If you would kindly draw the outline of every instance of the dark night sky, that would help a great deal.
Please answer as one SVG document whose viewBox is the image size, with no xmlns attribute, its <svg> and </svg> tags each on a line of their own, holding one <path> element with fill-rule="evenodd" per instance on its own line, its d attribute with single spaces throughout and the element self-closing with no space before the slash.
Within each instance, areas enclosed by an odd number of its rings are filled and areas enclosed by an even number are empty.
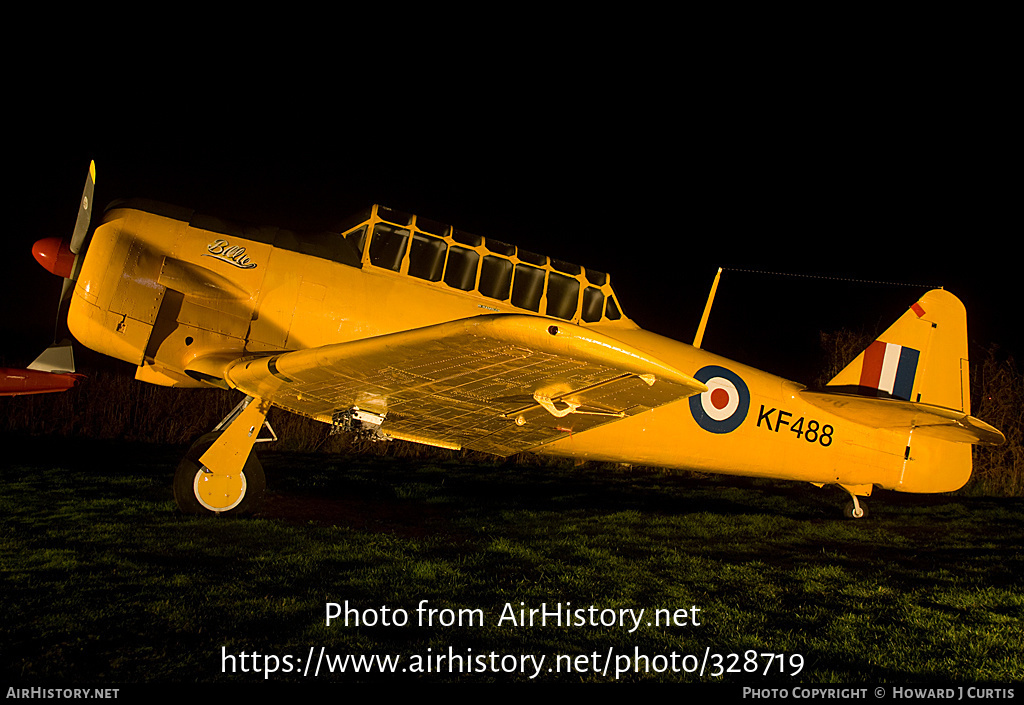
<svg viewBox="0 0 1024 705">
<path fill-rule="evenodd" d="M 324 228 L 375 201 L 610 273 L 625 312 L 643 327 L 690 343 L 717 266 L 945 286 L 966 303 L 973 342 L 999 345 L 1024 358 L 1018 314 L 1019 219 L 1011 217 L 1011 181 L 1006 172 L 1009 123 L 998 98 L 968 82 L 952 87 L 943 81 L 878 87 L 850 79 L 832 86 L 795 80 L 783 87 L 762 74 L 739 84 L 591 83 L 544 96 L 491 90 L 486 96 L 434 93 L 425 101 L 393 88 L 367 92 L 356 101 L 308 101 L 266 94 L 247 101 L 189 98 L 172 93 L 97 102 L 87 121 L 59 118 L 56 125 L 23 113 L 7 158 L 9 182 L 7 253 L 1 265 L 0 290 L 7 303 L 0 318 L 0 353 L 9 365 L 24 365 L 48 342 L 60 283 L 34 263 L 29 248 L 40 237 L 70 234 L 89 159 L 97 162 L 97 201 L 102 207 L 115 198 L 145 196 L 235 218 L 297 228 Z M 882 330 L 921 295 L 925 289 L 725 273 L 703 347 L 806 383 L 821 364 L 816 332 L 846 326 Z"/>
</svg>

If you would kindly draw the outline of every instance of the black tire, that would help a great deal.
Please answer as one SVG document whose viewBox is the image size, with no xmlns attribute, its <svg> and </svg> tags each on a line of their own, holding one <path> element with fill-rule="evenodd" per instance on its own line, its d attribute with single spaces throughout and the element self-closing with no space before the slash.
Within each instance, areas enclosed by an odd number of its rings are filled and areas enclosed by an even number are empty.
<svg viewBox="0 0 1024 705">
<path fill-rule="evenodd" d="M 199 459 L 220 435 L 220 432 L 204 434 L 190 448 L 176 469 L 173 484 L 175 501 L 180 511 L 187 514 L 232 516 L 248 514 L 257 510 L 262 502 L 265 489 L 265 477 L 263 469 L 254 452 L 250 452 L 243 469 L 246 485 L 245 494 L 239 503 L 230 509 L 217 512 L 208 508 L 201 503 L 195 493 L 195 476 L 203 470 Z"/>
<path fill-rule="evenodd" d="M 859 499 L 858 502 L 859 506 L 862 511 L 862 515 L 859 517 L 854 517 L 854 504 L 852 500 L 847 503 L 844 508 L 844 517 L 852 519 L 856 518 L 859 519 L 865 519 L 868 515 L 868 509 L 867 504 L 863 499 Z"/>
</svg>

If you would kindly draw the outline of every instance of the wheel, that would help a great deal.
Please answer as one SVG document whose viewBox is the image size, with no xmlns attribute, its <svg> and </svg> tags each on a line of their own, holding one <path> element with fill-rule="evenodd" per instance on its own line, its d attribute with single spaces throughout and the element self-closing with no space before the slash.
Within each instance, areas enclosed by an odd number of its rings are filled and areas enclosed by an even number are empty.
<svg viewBox="0 0 1024 705">
<path fill-rule="evenodd" d="M 176 469 L 173 485 L 176 504 L 182 512 L 190 514 L 215 514 L 238 515 L 252 513 L 261 504 L 265 488 L 265 476 L 261 465 L 252 451 L 246 461 L 240 476 L 217 475 L 209 471 L 199 460 L 206 451 L 220 436 L 220 432 L 206 434 L 198 439 L 190 448 Z"/>
<path fill-rule="evenodd" d="M 855 514 L 855 506 L 852 500 L 845 505 L 844 512 L 844 516 L 848 518 L 860 519 L 868 517 L 868 510 L 866 502 L 862 499 L 858 499 L 859 509 L 859 514 Z"/>
</svg>

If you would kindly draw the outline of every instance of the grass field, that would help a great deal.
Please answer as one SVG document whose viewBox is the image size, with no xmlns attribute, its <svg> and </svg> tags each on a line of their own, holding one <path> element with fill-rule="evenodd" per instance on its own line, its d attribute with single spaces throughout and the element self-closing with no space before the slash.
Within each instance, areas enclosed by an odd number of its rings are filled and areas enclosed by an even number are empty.
<svg viewBox="0 0 1024 705">
<path fill-rule="evenodd" d="M 413 680 L 432 682 L 716 682 L 762 684 L 839 683 L 1001 683 L 1024 680 L 1024 547 L 1024 500 L 980 497 L 918 497 L 876 491 L 867 520 L 842 520 L 843 491 L 797 485 L 630 470 L 610 466 L 532 465 L 263 452 L 269 495 L 261 513 L 249 519 L 194 518 L 175 512 L 170 480 L 184 447 L 107 442 L 6 439 L 0 466 L 0 668 L 3 683 L 308 682 L 317 663 L 320 681 Z M 543 606 L 585 610 L 583 624 L 528 626 L 500 617 Z M 327 604 L 347 604 L 364 624 L 325 623 Z M 398 662 L 327 660 L 345 655 L 398 656 Z M 644 609 L 639 628 L 630 617 Z"/>
</svg>

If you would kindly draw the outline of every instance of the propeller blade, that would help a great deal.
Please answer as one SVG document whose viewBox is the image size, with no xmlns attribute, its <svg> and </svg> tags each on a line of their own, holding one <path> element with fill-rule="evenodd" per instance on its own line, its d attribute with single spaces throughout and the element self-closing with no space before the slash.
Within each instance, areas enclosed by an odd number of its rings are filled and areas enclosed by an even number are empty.
<svg viewBox="0 0 1024 705">
<path fill-rule="evenodd" d="M 83 247 L 90 226 L 96 175 L 95 162 L 91 160 L 74 229 L 70 242 L 61 244 L 56 237 L 39 241 L 33 246 L 33 254 L 44 267 L 53 273 L 64 276 L 60 298 L 58 303 L 54 337 L 54 348 L 63 347 L 70 335 L 67 322 L 67 312 L 77 279 L 84 254 Z M 73 256 L 69 268 L 67 260 Z M 73 360 L 69 366 L 73 372 Z M 65 341 L 61 345 L 56 341 Z"/>
<path fill-rule="evenodd" d="M 61 294 L 58 303 L 54 334 L 54 344 L 56 345 L 58 341 L 62 341 L 72 337 L 68 328 L 67 317 L 68 309 L 74 288 L 76 284 L 75 280 L 66 277 L 63 281 Z"/>
<path fill-rule="evenodd" d="M 78 254 L 87 234 L 90 223 L 93 204 L 93 195 L 96 178 L 95 162 L 91 161 L 81 201 L 78 215 L 69 248 L 72 253 Z"/>
</svg>

